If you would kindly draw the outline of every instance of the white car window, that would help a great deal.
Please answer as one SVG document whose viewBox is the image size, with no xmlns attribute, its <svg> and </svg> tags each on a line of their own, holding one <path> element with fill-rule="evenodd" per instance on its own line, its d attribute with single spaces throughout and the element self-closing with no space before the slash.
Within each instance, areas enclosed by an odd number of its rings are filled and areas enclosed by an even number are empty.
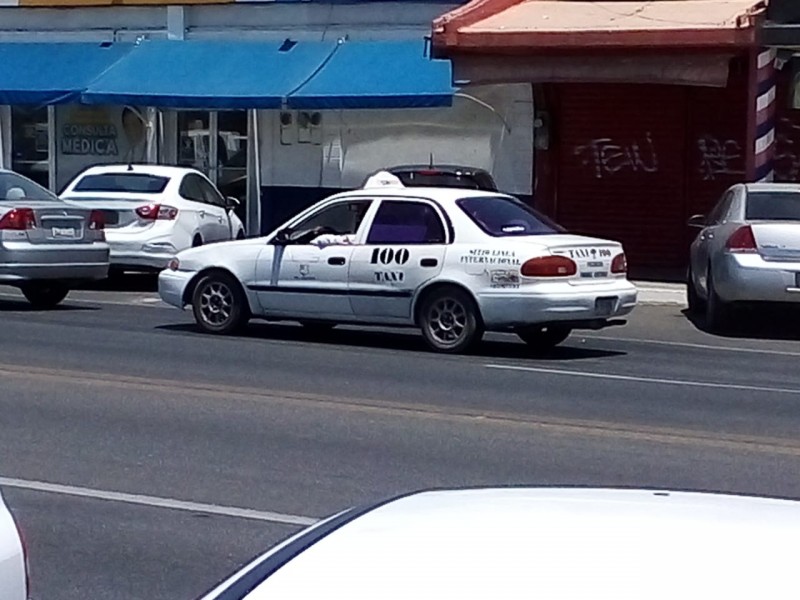
<svg viewBox="0 0 800 600">
<path fill-rule="evenodd" d="M 100 174 L 87 175 L 80 179 L 72 190 L 78 192 L 100 192 L 157 194 L 163 192 L 170 180 L 168 177 L 159 176 L 143 173 L 104 173 Z"/>
<path fill-rule="evenodd" d="M 185 176 L 182 182 L 178 193 L 185 199 L 202 203 L 207 203 L 201 185 L 202 179 L 192 173 Z"/>
<path fill-rule="evenodd" d="M 198 184 L 201 189 L 205 203 L 221 207 L 224 207 L 225 203 L 223 198 L 214 187 L 212 183 L 202 178 L 198 177 Z"/>
<path fill-rule="evenodd" d="M 434 207 L 427 203 L 419 202 L 382 200 L 371 226 L 367 240 L 367 244 L 442 244 L 446 243 L 445 229 L 441 220 Z"/>
</svg>

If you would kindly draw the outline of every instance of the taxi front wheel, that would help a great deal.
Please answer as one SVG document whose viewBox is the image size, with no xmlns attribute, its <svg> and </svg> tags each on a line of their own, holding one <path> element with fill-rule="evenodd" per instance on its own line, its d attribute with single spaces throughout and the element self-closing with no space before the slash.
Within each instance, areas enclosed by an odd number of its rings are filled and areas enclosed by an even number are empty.
<svg viewBox="0 0 800 600">
<path fill-rule="evenodd" d="M 420 313 L 420 324 L 422 333 L 429 346 L 436 351 L 448 353 L 459 353 L 467 351 L 476 345 L 482 338 L 484 330 L 477 307 L 471 297 L 465 292 L 457 288 L 444 288 L 432 292 L 423 301 Z"/>
<path fill-rule="evenodd" d="M 237 281 L 231 276 L 225 273 L 211 273 L 200 280 L 194 290 L 192 306 L 196 322 L 203 331 L 216 334 L 230 334 L 242 328 L 247 322 L 249 318 L 249 308 L 245 297 Z"/>
</svg>

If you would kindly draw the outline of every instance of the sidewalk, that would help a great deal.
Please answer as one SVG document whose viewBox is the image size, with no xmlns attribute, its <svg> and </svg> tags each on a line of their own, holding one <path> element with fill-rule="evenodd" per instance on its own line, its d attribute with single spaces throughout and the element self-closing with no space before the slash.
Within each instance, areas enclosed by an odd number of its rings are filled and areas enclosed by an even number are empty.
<svg viewBox="0 0 800 600">
<path fill-rule="evenodd" d="M 631 280 L 639 291 L 638 300 L 638 304 L 649 305 L 669 305 L 686 307 L 686 286 L 682 283 L 643 281 Z"/>
</svg>

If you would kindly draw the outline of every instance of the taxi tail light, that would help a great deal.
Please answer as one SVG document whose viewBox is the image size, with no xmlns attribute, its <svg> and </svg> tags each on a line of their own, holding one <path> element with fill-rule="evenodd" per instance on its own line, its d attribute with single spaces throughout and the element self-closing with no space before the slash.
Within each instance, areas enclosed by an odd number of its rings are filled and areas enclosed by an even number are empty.
<svg viewBox="0 0 800 600">
<path fill-rule="evenodd" d="M 757 247 L 754 235 L 752 229 L 748 224 L 737 229 L 728 239 L 726 245 L 726 249 L 732 253 L 753 253 L 757 252 Z"/>
<path fill-rule="evenodd" d="M 13 208 L 0 218 L 0 230 L 14 230 L 21 231 L 35 229 L 35 214 L 32 208 Z"/>
<path fill-rule="evenodd" d="M 627 273 L 627 260 L 624 252 L 615 256 L 611 264 L 611 272 L 615 274 L 623 274 Z"/>
<path fill-rule="evenodd" d="M 139 218 L 146 221 L 165 220 L 174 220 L 178 214 L 178 209 L 172 206 L 156 204 L 149 204 L 138 207 L 135 211 Z"/>
<path fill-rule="evenodd" d="M 520 270 L 522 275 L 528 277 L 565 277 L 577 274 L 577 264 L 570 259 L 562 256 L 545 256 L 527 260 L 522 266 Z"/>
</svg>

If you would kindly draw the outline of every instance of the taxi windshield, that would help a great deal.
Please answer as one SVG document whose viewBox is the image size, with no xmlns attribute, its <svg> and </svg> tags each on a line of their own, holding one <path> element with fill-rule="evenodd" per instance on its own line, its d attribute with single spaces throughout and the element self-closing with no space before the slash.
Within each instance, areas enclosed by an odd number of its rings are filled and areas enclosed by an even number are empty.
<svg viewBox="0 0 800 600">
<path fill-rule="evenodd" d="M 488 195 L 463 198 L 456 202 L 460 209 L 469 216 L 472 221 L 486 233 L 494 237 L 542 235 L 566 232 L 563 228 L 542 214 L 518 200 L 507 196 L 493 196 Z"/>
</svg>

